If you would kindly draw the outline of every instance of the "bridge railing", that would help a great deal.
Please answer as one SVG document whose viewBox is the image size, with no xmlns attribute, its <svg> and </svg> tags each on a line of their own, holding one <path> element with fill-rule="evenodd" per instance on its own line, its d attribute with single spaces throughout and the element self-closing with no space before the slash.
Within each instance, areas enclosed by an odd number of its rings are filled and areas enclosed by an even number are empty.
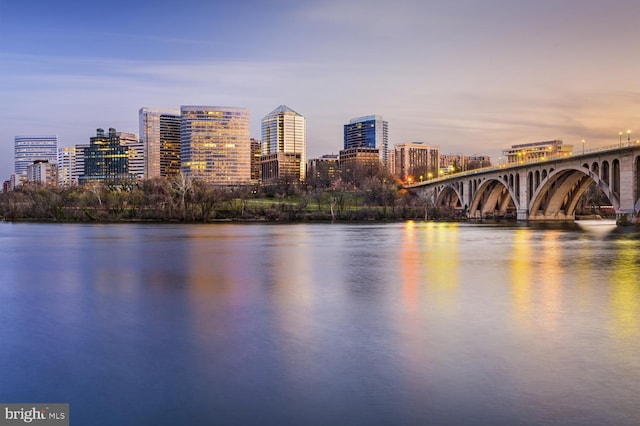
<svg viewBox="0 0 640 426">
<path fill-rule="evenodd" d="M 415 187 L 423 185 L 427 183 L 435 183 L 445 181 L 454 178 L 462 177 L 486 173 L 495 171 L 512 169 L 527 165 L 550 162 L 548 161 L 561 160 L 570 157 L 572 158 L 591 155 L 595 153 L 619 150 L 619 149 L 633 147 L 640 147 L 640 141 L 625 141 L 621 143 L 593 148 L 579 152 L 580 153 L 573 152 L 570 154 L 561 154 L 549 156 L 542 158 L 523 161 L 516 163 L 504 163 L 499 165 L 458 172 L 451 174 L 426 180 L 409 185 L 405 185 L 405 187 Z"/>
</svg>

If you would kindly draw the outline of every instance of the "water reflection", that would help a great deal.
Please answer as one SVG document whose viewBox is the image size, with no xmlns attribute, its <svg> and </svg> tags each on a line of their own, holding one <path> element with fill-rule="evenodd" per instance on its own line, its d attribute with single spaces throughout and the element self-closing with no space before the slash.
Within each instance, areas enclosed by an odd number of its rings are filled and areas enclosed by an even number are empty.
<svg viewBox="0 0 640 426">
<path fill-rule="evenodd" d="M 78 424 L 95 424 L 95 412 L 107 424 L 180 424 L 187 415 L 194 424 L 230 423 L 263 424 L 638 424 L 637 395 L 640 390 L 640 269 L 637 233 L 616 233 L 603 237 L 573 229 L 411 222 L 392 224 L 352 224 L 140 226 L 0 226 L 2 267 L 0 271 L 1 328 L 0 365 L 12 366 L 0 371 L 0 401 L 57 400 L 70 401 Z"/>
<path fill-rule="evenodd" d="M 638 255 L 640 248 L 637 240 L 618 239 L 613 241 L 616 250 L 613 258 L 611 306 L 612 310 L 612 329 L 617 338 L 627 341 L 631 341 L 640 337 L 640 324 L 638 320 L 640 316 L 640 263 L 638 259 Z"/>
</svg>

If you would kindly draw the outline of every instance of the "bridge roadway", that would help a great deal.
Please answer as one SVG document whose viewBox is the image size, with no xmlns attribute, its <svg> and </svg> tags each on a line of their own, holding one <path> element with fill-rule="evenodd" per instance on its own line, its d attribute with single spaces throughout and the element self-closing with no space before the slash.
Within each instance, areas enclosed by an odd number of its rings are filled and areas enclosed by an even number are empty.
<svg viewBox="0 0 640 426">
<path fill-rule="evenodd" d="M 514 215 L 521 221 L 571 221 L 575 219 L 575 211 L 581 197 L 592 182 L 596 182 L 615 208 L 618 224 L 637 223 L 640 209 L 640 142 L 632 141 L 565 156 L 559 156 L 519 163 L 511 163 L 468 171 L 404 186 L 434 206 L 465 210 L 469 218 L 482 218 Z"/>
</svg>

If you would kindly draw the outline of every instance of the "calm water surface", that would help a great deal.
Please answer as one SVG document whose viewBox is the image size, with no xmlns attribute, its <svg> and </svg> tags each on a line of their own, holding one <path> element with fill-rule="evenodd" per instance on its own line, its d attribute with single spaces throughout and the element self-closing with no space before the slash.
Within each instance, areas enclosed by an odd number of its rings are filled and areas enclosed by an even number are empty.
<svg viewBox="0 0 640 426">
<path fill-rule="evenodd" d="M 338 425 L 480 424 L 509 425 L 638 425 L 640 421 L 640 235 L 634 231 L 605 232 L 576 229 L 407 222 L 395 224 L 189 225 L 66 225 L 0 223 L 0 402 L 70 402 L 72 425 L 198 425 L 219 424 Z"/>
</svg>

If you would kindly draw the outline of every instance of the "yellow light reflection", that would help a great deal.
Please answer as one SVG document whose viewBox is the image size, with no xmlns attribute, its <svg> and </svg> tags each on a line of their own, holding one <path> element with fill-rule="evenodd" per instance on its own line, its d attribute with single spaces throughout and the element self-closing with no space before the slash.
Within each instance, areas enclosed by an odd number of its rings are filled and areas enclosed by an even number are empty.
<svg viewBox="0 0 640 426">
<path fill-rule="evenodd" d="M 610 301 L 612 311 L 611 324 L 613 333 L 616 337 L 624 339 L 636 339 L 640 335 L 639 331 L 640 313 L 640 285 L 638 281 L 640 274 L 640 267 L 637 262 L 638 245 L 637 241 L 619 240 L 615 242 L 618 250 L 612 273 L 612 284 L 613 288 Z"/>
<path fill-rule="evenodd" d="M 531 238 L 531 230 L 522 228 L 515 231 L 513 249 L 510 265 L 510 274 L 513 287 L 512 291 L 514 316 L 517 322 L 522 326 L 529 318 L 529 313 L 532 304 L 531 299 L 531 287 L 532 267 L 531 262 L 532 256 L 530 240 Z"/>
<path fill-rule="evenodd" d="M 424 238 L 424 261 L 426 273 L 426 280 L 431 295 L 435 297 L 441 307 L 452 306 L 454 298 L 454 290 L 458 288 L 459 284 L 459 278 L 458 274 L 460 261 L 458 252 L 459 246 L 458 240 L 459 225 L 456 223 L 433 223 L 431 222 L 426 224 L 423 234 Z"/>
<path fill-rule="evenodd" d="M 542 305 L 543 309 L 539 310 L 542 322 L 547 331 L 558 331 L 562 300 L 562 284 L 559 278 L 563 275 L 561 266 L 561 262 L 563 254 L 560 248 L 560 244 L 559 239 L 560 233 L 550 231 L 545 233 L 541 249 L 542 265 L 544 265 L 543 277 L 541 289 Z"/>
<path fill-rule="evenodd" d="M 405 223 L 404 232 L 404 237 L 400 254 L 400 258 L 402 285 L 402 293 L 405 305 L 413 311 L 417 308 L 418 304 L 419 290 L 419 286 L 422 276 L 420 256 L 420 251 L 416 241 L 416 233 L 417 231 L 415 222 L 411 221 Z"/>
</svg>

